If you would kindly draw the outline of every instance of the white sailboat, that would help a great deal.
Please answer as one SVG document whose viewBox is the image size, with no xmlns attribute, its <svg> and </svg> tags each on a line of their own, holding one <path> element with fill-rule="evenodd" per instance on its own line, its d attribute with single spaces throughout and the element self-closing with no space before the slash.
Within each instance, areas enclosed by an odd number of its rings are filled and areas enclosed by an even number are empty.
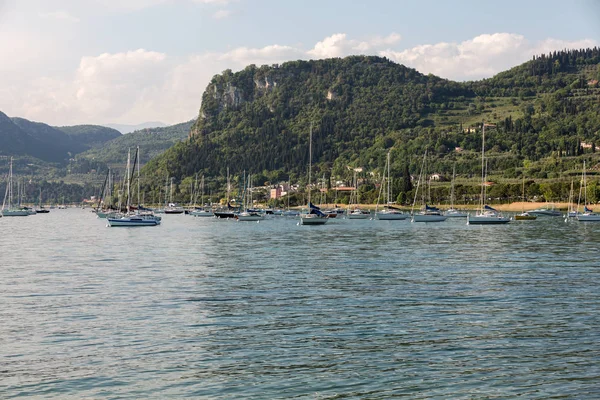
<svg viewBox="0 0 600 400">
<path fill-rule="evenodd" d="M 585 162 L 584 160 L 583 169 L 583 184 L 584 190 L 583 188 L 584 196 L 584 211 L 576 217 L 578 221 L 585 222 L 596 222 L 600 221 L 600 214 L 597 214 L 587 207 L 587 183 L 585 166 Z"/>
<path fill-rule="evenodd" d="M 485 130 L 486 124 L 483 122 L 482 135 L 482 179 L 481 188 L 480 207 L 475 216 L 468 215 L 467 220 L 467 225 L 476 224 L 480 225 L 497 224 L 505 224 L 510 221 L 510 217 L 505 217 L 495 209 L 485 204 L 486 173 L 485 160 Z"/>
<path fill-rule="evenodd" d="M 424 189 L 422 189 L 422 203 L 423 205 L 421 211 L 415 213 L 414 211 L 419 191 L 425 170 L 425 166 L 427 155 L 427 149 L 426 149 L 423 160 L 421 169 L 418 180 L 412 207 L 411 211 L 412 217 L 411 222 L 441 222 L 446 221 L 447 217 L 443 215 L 437 207 L 432 207 L 427 205 L 425 201 L 425 196 Z"/>
<path fill-rule="evenodd" d="M 13 196 L 13 158 L 11 157 L 10 161 L 9 172 L 6 189 L 1 212 L 2 216 L 6 217 L 19 216 L 27 216 L 31 214 L 27 210 L 12 206 Z"/>
<path fill-rule="evenodd" d="M 264 219 L 264 215 L 257 210 L 250 209 L 253 203 L 252 200 L 252 195 L 251 176 L 248 179 L 247 187 L 245 191 L 244 201 L 246 204 L 245 210 L 237 215 L 238 221 L 252 221 L 256 222 Z"/>
<path fill-rule="evenodd" d="M 385 187 L 386 193 L 386 204 L 383 209 L 384 210 L 378 211 L 378 203 L 376 207 L 375 215 L 378 220 L 403 220 L 407 219 L 409 215 L 392 206 L 391 204 L 392 194 L 391 196 L 392 187 L 390 175 L 390 151 L 388 151 L 386 163 L 386 167 L 384 169 L 382 181 L 380 191 L 380 195 L 378 198 L 378 202 L 381 194 Z M 386 175 L 386 170 L 387 172 L 387 178 Z"/>
<path fill-rule="evenodd" d="M 351 194 L 347 212 L 346 214 L 348 219 L 367 219 L 371 217 L 370 211 L 364 210 L 359 207 L 360 202 L 359 201 L 357 172 L 362 169 L 354 169 L 353 181 L 354 185 L 354 189 Z M 351 209 L 352 204 L 356 205 Z"/>
<path fill-rule="evenodd" d="M 154 215 L 151 211 L 147 212 L 140 212 L 140 176 L 139 163 L 138 166 L 138 188 L 137 192 L 138 200 L 138 206 L 135 212 L 131 212 L 131 179 L 134 171 L 130 171 L 130 151 L 128 151 L 127 172 L 127 203 L 126 208 L 127 212 L 125 215 L 106 218 L 109 227 L 127 227 L 154 226 L 159 225 L 161 221 L 160 217 Z M 139 148 L 138 146 L 134 163 L 134 169 L 139 156 Z"/>
<path fill-rule="evenodd" d="M 469 215 L 465 212 L 460 210 L 455 209 L 454 207 L 455 179 L 455 164 L 453 167 L 453 175 L 451 185 L 451 207 L 443 214 L 449 218 L 461 218 L 466 217 Z"/>
<path fill-rule="evenodd" d="M 323 225 L 327 223 L 328 219 L 326 215 L 316 206 L 311 203 L 311 180 L 312 158 L 312 122 L 311 124 L 309 138 L 309 159 L 308 182 L 307 188 L 308 190 L 308 213 L 300 215 L 300 225 Z"/>
<path fill-rule="evenodd" d="M 201 179 L 201 202 L 202 206 L 200 209 L 196 209 L 189 214 L 196 217 L 214 217 L 214 213 L 212 209 L 213 208 L 206 207 L 204 203 L 204 174 Z"/>
</svg>

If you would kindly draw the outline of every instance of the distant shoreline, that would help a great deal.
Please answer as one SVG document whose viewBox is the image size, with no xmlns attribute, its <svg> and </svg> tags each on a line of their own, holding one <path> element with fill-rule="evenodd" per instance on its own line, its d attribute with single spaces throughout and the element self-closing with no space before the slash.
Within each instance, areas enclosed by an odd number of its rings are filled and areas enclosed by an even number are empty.
<svg viewBox="0 0 600 400">
<path fill-rule="evenodd" d="M 488 204 L 492 207 L 500 211 L 513 212 L 519 212 L 537 209 L 540 208 L 554 208 L 561 211 L 567 211 L 569 207 L 569 202 L 563 202 L 547 203 L 545 202 L 515 202 L 507 204 Z M 463 205 L 455 204 L 453 208 L 461 210 L 477 210 L 479 206 L 471 204 Z M 443 210 L 450 209 L 450 204 L 431 204 L 429 205 L 437 207 Z M 359 208 L 374 209 L 378 206 L 375 204 L 361 204 Z M 323 205 L 319 205 L 319 207 L 326 208 L 334 208 L 335 204 L 327 204 Z M 403 210 L 410 210 L 411 206 L 399 206 L 393 205 L 396 207 Z M 338 207 L 347 208 L 347 205 L 337 204 Z M 421 209 L 420 205 L 414 208 L 417 209 Z M 593 210 L 594 206 L 587 206 Z M 383 205 L 379 205 L 379 209 L 383 207 Z M 579 207 L 583 208 L 583 204 Z"/>
</svg>

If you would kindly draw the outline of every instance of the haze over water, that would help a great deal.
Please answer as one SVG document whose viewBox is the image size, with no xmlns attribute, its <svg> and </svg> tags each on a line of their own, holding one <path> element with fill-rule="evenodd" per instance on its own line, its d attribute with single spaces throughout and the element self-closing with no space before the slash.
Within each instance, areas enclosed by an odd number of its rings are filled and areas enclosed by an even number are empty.
<svg viewBox="0 0 600 400">
<path fill-rule="evenodd" d="M 598 260 L 599 224 L 565 223 L 562 218 L 548 218 L 496 226 L 466 226 L 464 219 L 424 225 L 403 221 L 333 220 L 323 227 L 297 226 L 297 220 L 281 218 L 249 223 L 166 215 L 161 226 L 142 228 L 108 228 L 88 210 L 70 209 L 22 218 L 1 218 L 0 283 L 0 398 L 42 397 L 47 398 L 384 398 L 403 395 L 409 398 L 553 398 L 597 398 L 600 391 L 600 264 Z"/>
</svg>

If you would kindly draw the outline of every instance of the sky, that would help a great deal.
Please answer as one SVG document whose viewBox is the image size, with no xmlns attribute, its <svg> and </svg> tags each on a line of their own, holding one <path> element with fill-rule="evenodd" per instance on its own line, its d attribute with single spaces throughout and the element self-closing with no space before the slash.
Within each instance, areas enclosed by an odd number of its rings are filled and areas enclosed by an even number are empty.
<svg viewBox="0 0 600 400">
<path fill-rule="evenodd" d="M 534 55 L 567 48 L 593 47 L 600 44 L 600 3 L 593 0 L 558 1 L 554 0 L 484 1 L 318 0 L 0 0 L 0 112 L 54 125 L 93 124 L 135 124 L 152 121 L 174 124 L 196 118 L 201 104 L 201 96 L 211 78 L 225 69 L 240 70 L 249 64 L 273 64 L 291 60 L 328 58 L 359 54 L 384 56 L 422 72 L 460 81 L 486 78 L 530 59 Z"/>
</svg>

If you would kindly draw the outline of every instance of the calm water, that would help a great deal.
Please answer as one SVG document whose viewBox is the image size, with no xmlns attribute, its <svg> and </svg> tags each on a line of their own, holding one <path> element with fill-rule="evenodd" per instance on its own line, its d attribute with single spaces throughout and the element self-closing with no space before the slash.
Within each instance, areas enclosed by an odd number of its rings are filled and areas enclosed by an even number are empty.
<svg viewBox="0 0 600 400">
<path fill-rule="evenodd" d="M 70 209 L 27 218 L 0 218 L 0 398 L 38 397 L 43 398 L 385 398 L 400 396 L 411 398 L 598 398 L 600 394 L 600 224 L 566 223 L 559 217 L 495 226 L 465 226 L 464 220 L 425 225 L 401 221 L 334 220 L 322 227 L 297 226 L 295 220 L 274 219 L 252 224 L 167 214 L 160 227 L 132 228 L 108 228 L 87 210 Z"/>
</svg>

